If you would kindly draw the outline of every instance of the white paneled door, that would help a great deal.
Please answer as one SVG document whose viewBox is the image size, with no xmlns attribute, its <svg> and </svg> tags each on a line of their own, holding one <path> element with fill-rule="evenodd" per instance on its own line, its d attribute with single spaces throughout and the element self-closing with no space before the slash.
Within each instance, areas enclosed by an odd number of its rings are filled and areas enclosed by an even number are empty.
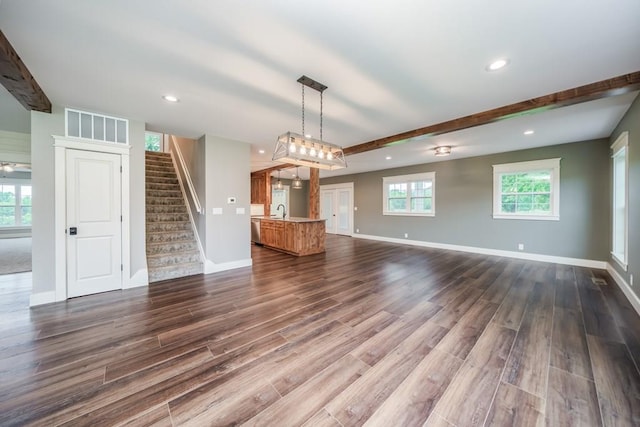
<svg viewBox="0 0 640 427">
<path fill-rule="evenodd" d="M 66 150 L 66 193 L 67 285 L 68 297 L 73 297 L 108 291 L 122 288 L 121 253 L 122 230 L 121 201 L 121 156 L 116 154 L 74 150 Z"/>
<path fill-rule="evenodd" d="M 353 188 L 351 183 L 349 186 L 342 187 L 326 186 L 321 186 L 320 211 L 321 219 L 325 219 L 326 232 L 331 234 L 352 235 L 353 229 Z"/>
</svg>

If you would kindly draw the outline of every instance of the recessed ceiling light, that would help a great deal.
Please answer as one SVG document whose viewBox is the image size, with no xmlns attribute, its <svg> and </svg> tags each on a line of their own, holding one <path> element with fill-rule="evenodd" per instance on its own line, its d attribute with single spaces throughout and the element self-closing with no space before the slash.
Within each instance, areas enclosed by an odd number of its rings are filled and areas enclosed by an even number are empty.
<svg viewBox="0 0 640 427">
<path fill-rule="evenodd" d="M 501 58 L 501 59 L 496 60 L 491 63 L 486 67 L 487 71 L 496 71 L 505 67 L 509 62 L 509 60 L 505 58 Z"/>
<path fill-rule="evenodd" d="M 164 94 L 163 99 L 169 102 L 175 103 L 179 101 L 179 100 L 176 96 L 172 95 L 165 95 Z"/>
<path fill-rule="evenodd" d="M 534 130 L 527 130 L 523 132 L 525 136 L 526 135 L 530 135 L 534 134 Z"/>
<path fill-rule="evenodd" d="M 390 160 L 393 158 L 390 156 L 386 156 L 385 158 L 386 160 Z"/>
<path fill-rule="evenodd" d="M 259 154 L 265 154 L 265 150 L 264 149 L 260 149 L 259 152 Z"/>
</svg>

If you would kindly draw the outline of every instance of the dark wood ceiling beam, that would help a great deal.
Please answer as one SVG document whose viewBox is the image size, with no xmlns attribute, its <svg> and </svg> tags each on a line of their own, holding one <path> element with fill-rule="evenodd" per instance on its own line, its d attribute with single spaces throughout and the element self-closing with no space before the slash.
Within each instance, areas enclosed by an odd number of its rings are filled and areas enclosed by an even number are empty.
<svg viewBox="0 0 640 427">
<path fill-rule="evenodd" d="M 423 136 L 434 136 L 483 125 L 527 114 L 532 114 L 553 109 L 630 92 L 640 89 L 640 71 L 609 79 L 543 96 L 451 120 L 390 136 L 348 147 L 343 149 L 345 155 L 350 155 L 362 153 L 385 147 L 394 144 L 405 142 L 412 138 Z"/>
<path fill-rule="evenodd" d="M 51 113 L 51 103 L 28 69 L 1 30 L 0 32 L 0 83 L 28 110 L 32 110 Z"/>
</svg>

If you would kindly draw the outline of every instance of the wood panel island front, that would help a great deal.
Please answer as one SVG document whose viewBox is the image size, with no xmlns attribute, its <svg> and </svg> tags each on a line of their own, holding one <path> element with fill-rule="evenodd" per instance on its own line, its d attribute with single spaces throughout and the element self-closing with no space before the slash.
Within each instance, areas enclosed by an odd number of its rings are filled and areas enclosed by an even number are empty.
<svg viewBox="0 0 640 427">
<path fill-rule="evenodd" d="M 301 256 L 322 253 L 325 251 L 325 219 L 320 219 L 298 218 L 293 217 L 288 219 L 270 218 L 260 218 L 260 239 L 263 246 L 297 256 Z"/>
</svg>

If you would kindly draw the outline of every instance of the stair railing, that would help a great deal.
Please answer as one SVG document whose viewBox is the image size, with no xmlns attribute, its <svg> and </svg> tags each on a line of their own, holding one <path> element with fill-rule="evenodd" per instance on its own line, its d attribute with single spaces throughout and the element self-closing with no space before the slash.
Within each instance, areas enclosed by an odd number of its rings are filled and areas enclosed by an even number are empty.
<svg viewBox="0 0 640 427">
<path fill-rule="evenodd" d="M 181 151 L 179 146 L 176 142 L 173 136 L 171 136 L 172 142 L 171 146 L 172 148 L 172 153 L 175 153 L 176 163 L 180 170 L 178 177 L 182 183 L 182 176 L 184 176 L 191 199 L 194 205 L 195 210 L 200 214 L 204 213 L 200 203 L 200 202 L 188 169 L 185 162 Z"/>
</svg>

